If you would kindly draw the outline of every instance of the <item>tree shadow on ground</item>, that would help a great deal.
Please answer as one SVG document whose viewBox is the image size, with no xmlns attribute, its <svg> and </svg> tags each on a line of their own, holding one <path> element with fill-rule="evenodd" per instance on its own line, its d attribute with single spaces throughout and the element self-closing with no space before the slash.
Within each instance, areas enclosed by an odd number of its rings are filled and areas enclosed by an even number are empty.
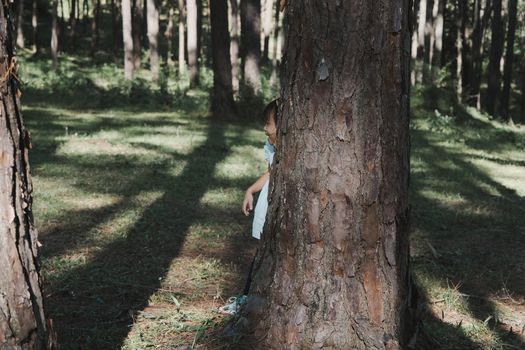
<svg viewBox="0 0 525 350">
<path fill-rule="evenodd" d="M 150 178 L 161 177 L 165 188 L 156 188 L 163 192 L 137 219 L 134 225 L 121 237 L 101 247 L 92 247 L 95 251 L 86 263 L 76 268 L 69 269 L 49 282 L 52 286 L 52 293 L 47 299 L 49 314 L 54 318 L 59 340 L 63 348 L 72 349 L 110 349 L 119 348 L 126 337 L 137 311 L 147 305 L 149 297 L 159 288 L 161 280 L 169 268 L 172 261 L 179 253 L 190 225 L 202 215 L 200 200 L 209 187 L 216 164 L 226 157 L 229 151 L 224 142 L 224 128 L 217 125 L 210 125 L 205 143 L 186 156 L 187 162 L 179 176 L 173 176 L 161 166 L 149 173 Z M 88 214 L 97 216 L 99 220 L 106 220 L 113 215 L 126 209 L 135 192 L 148 189 L 149 178 L 133 180 L 129 185 L 130 194 L 114 205 Z M 55 247 L 44 254 L 56 254 L 73 247 Z M 71 213 L 73 217 L 69 221 L 78 219 Z M 210 214 L 205 210 L 204 215 Z"/>
<path fill-rule="evenodd" d="M 525 348 L 525 343 L 518 333 L 523 330 L 516 327 L 511 331 L 512 315 L 501 315 L 501 308 L 494 301 L 506 296 L 519 300 L 525 299 L 525 278 L 523 274 L 522 248 L 525 244 L 523 230 L 525 226 L 525 199 L 512 190 L 495 181 L 471 162 L 468 155 L 453 151 L 442 144 L 428 140 L 428 134 L 413 129 L 413 158 L 420 159 L 412 178 L 411 198 L 413 227 L 417 234 L 412 241 L 416 248 L 412 263 L 420 278 L 420 283 L 436 287 L 449 285 L 459 299 L 453 300 L 431 300 L 432 296 L 423 294 L 423 301 L 429 309 L 431 304 L 442 303 L 444 311 L 448 306 L 464 308 L 464 312 L 485 325 L 486 329 L 476 329 L 476 325 L 470 325 L 458 315 L 442 314 L 453 319 L 442 319 L 427 313 L 424 322 L 440 346 L 445 349 L 476 349 L 496 341 L 517 348 Z M 487 339 L 487 329 L 492 330 L 497 339 Z M 448 199 L 445 205 L 440 197 Z"/>
</svg>

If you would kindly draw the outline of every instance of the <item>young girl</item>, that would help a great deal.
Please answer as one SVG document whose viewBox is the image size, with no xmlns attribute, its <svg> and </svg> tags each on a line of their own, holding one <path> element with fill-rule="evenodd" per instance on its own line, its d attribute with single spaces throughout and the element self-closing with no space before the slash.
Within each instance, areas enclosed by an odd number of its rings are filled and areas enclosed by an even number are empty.
<svg viewBox="0 0 525 350">
<path fill-rule="evenodd" d="M 264 129 L 268 139 L 264 147 L 265 158 L 268 163 L 268 170 L 263 173 L 246 191 L 242 206 L 242 211 L 247 217 L 253 209 L 253 194 L 261 191 L 255 208 L 252 229 L 252 236 L 259 239 L 264 225 L 268 204 L 267 200 L 269 183 L 270 169 L 276 149 L 276 143 L 277 131 L 276 127 L 277 117 L 277 100 L 273 100 L 264 108 L 263 115 L 266 121 Z"/>
<path fill-rule="evenodd" d="M 264 131 L 268 138 L 264 148 L 265 158 L 268 163 L 268 170 L 263 173 L 246 191 L 242 205 L 242 211 L 247 217 L 253 209 L 253 194 L 260 192 L 258 200 L 255 208 L 252 229 L 252 236 L 259 239 L 264 225 L 268 205 L 267 201 L 270 171 L 276 149 L 276 145 L 277 131 L 276 127 L 277 119 L 277 99 L 267 105 L 263 111 L 263 115 L 266 121 Z M 240 308 L 246 301 L 251 283 L 251 275 L 255 257 L 251 265 L 246 284 L 242 296 L 229 298 L 227 304 L 219 308 L 219 312 L 231 315 L 237 313 Z"/>
</svg>

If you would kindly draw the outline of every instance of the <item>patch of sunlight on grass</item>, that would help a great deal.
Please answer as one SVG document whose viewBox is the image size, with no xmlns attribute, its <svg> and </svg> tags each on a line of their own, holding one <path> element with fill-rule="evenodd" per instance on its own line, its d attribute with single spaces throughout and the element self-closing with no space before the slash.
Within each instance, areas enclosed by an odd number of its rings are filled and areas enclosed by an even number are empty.
<svg viewBox="0 0 525 350">
<path fill-rule="evenodd" d="M 72 136 L 58 148 L 56 154 L 65 156 L 70 155 L 112 155 L 135 156 L 143 156 L 159 158 L 166 158 L 166 155 L 160 153 L 155 151 L 142 148 L 133 145 L 118 143 L 112 143 L 105 138 Z"/>
<path fill-rule="evenodd" d="M 421 196 L 434 201 L 443 202 L 456 205 L 464 205 L 468 203 L 468 202 L 461 193 L 454 193 L 443 191 L 444 188 L 440 188 L 441 191 L 430 189 L 423 189 L 418 192 Z"/>
<path fill-rule="evenodd" d="M 200 134 L 194 134 L 180 135 L 178 138 L 171 135 L 144 134 L 140 136 L 130 137 L 127 139 L 129 143 L 146 144 L 158 147 L 161 149 L 172 150 L 184 155 L 190 154 L 195 148 L 203 144 L 207 139 L 206 135 Z"/>
<path fill-rule="evenodd" d="M 494 181 L 499 183 L 505 187 L 516 191 L 519 196 L 525 196 L 525 173 L 523 166 L 519 166 L 507 164 L 499 164 L 490 160 L 481 159 L 477 159 L 471 161 L 490 176 Z"/>
<path fill-rule="evenodd" d="M 228 179 L 253 178 L 254 181 L 269 168 L 264 158 L 263 148 L 259 149 L 249 146 L 237 146 L 232 148 L 230 155 L 226 157 L 223 161 L 218 164 L 215 168 L 214 176 L 218 178 Z"/>
<path fill-rule="evenodd" d="M 221 243 L 216 241 L 215 240 L 227 237 L 231 237 L 239 234 L 242 229 L 239 225 L 231 223 L 219 224 L 215 222 L 211 222 L 207 223 L 195 223 L 191 225 L 188 231 L 189 234 L 185 243 L 186 246 L 203 245 L 210 247 L 212 245 L 219 247 Z M 203 238 L 207 241 L 202 241 Z"/>
<path fill-rule="evenodd" d="M 200 203 L 206 205 L 210 205 L 222 208 L 232 207 L 237 202 L 235 201 L 239 196 L 240 192 L 238 188 L 217 188 L 215 189 L 211 189 L 206 192 L 200 199 Z"/>
</svg>

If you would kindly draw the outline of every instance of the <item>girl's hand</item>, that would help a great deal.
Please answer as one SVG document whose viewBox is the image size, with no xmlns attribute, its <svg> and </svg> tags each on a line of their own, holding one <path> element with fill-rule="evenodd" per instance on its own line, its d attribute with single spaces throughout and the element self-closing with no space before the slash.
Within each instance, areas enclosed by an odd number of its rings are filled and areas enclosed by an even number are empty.
<svg viewBox="0 0 525 350">
<path fill-rule="evenodd" d="M 251 192 L 252 191 L 246 191 L 243 202 L 242 206 L 242 210 L 245 215 L 248 216 L 253 209 L 253 196 Z"/>
</svg>

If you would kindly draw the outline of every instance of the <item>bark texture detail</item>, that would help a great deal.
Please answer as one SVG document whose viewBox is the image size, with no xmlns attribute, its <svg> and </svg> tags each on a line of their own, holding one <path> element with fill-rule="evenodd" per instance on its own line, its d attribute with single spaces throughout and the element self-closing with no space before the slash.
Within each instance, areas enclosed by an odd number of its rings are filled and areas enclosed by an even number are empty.
<svg viewBox="0 0 525 350">
<path fill-rule="evenodd" d="M 269 209 L 260 249 L 254 267 L 253 282 L 245 311 L 254 339 L 254 348 L 262 349 L 405 349 L 413 327 L 409 270 L 408 221 L 409 135 L 408 130 L 410 31 L 410 1 L 319 1 L 288 1 L 285 16 L 286 46 L 283 67 L 282 100 L 278 125 L 278 149 L 271 177 Z"/>
<path fill-rule="evenodd" d="M 13 78 L 16 68 L 10 19 L 6 7 L 0 5 L 0 76 L 4 77 L 0 83 L 0 231 L 0 349 L 48 349 L 46 324 L 43 309 L 43 303 L 37 256 L 37 235 L 32 216 L 32 187 L 28 159 L 29 135 L 24 125 L 19 105 L 17 80 Z"/>
</svg>

